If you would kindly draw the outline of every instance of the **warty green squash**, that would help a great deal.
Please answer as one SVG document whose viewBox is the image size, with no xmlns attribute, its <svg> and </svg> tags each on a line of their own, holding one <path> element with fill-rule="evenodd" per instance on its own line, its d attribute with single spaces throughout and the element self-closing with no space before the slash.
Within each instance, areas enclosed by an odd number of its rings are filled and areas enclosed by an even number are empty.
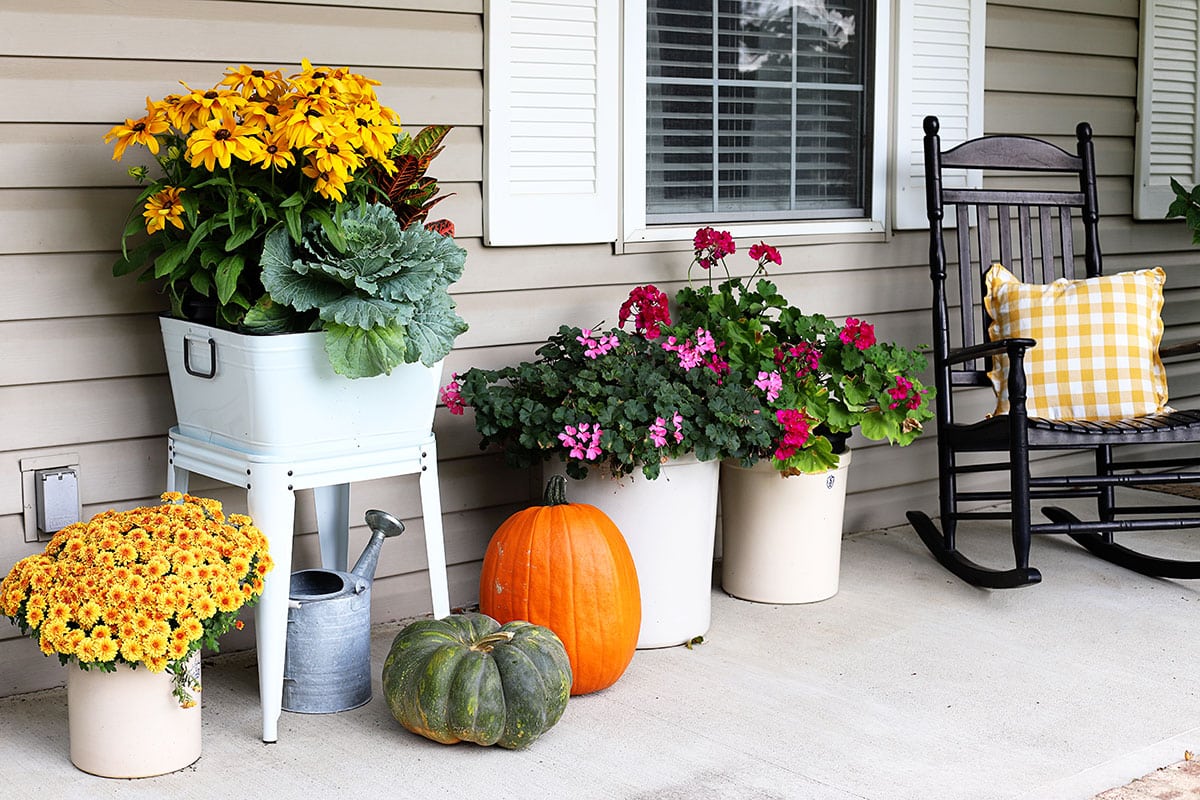
<svg viewBox="0 0 1200 800">
<path fill-rule="evenodd" d="M 393 716 L 408 730 L 445 745 L 463 741 L 514 749 L 524 748 L 558 722 L 566 707 L 572 682 L 571 665 L 561 640 L 550 629 L 520 620 L 502 625 L 484 614 L 470 613 L 411 623 L 396 635 L 382 670 L 383 692 Z"/>
</svg>

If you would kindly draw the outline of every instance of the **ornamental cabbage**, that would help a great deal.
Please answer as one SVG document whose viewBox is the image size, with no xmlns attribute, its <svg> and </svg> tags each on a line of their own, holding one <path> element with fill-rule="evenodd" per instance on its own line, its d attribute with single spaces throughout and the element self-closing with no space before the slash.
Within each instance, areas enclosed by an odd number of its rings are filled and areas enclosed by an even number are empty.
<svg viewBox="0 0 1200 800">
<path fill-rule="evenodd" d="M 325 330 L 325 349 L 335 372 L 353 378 L 387 374 L 402 363 L 420 362 L 431 367 L 449 353 L 456 337 L 469 326 L 457 315 L 447 288 L 462 276 L 466 253 L 451 238 L 416 225 L 402 230 L 394 212 L 383 204 L 348 207 L 337 221 L 333 234 L 316 220 L 307 224 L 299 247 L 294 247 L 286 227 L 280 226 L 266 236 L 261 263 L 263 283 L 275 307 L 258 306 L 247 315 L 246 326 L 258 332 L 268 332 L 285 312 L 277 306 L 287 306 L 297 312 L 316 312 L 313 329 Z"/>
</svg>

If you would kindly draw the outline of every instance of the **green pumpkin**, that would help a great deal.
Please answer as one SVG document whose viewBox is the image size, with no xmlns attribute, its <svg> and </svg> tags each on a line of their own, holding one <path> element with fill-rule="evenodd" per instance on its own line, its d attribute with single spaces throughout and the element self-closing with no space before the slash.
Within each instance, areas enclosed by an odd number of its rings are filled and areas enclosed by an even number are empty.
<svg viewBox="0 0 1200 800">
<path fill-rule="evenodd" d="M 408 730 L 440 743 L 450 744 L 463 741 L 514 749 L 525 748 L 558 721 L 566 708 L 572 682 L 570 663 L 562 642 L 550 629 L 519 620 L 502 625 L 486 615 L 473 613 L 415 622 L 402 629 L 395 638 L 382 671 L 383 692 L 393 716 Z"/>
</svg>

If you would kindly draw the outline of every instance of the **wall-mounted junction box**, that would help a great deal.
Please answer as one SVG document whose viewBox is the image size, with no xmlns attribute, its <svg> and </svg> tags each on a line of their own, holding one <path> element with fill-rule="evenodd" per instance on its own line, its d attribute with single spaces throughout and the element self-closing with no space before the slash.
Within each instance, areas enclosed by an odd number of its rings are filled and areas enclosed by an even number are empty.
<svg viewBox="0 0 1200 800">
<path fill-rule="evenodd" d="M 76 453 L 63 453 L 50 455 L 20 458 L 25 542 L 45 541 L 56 531 L 82 519 L 82 503 L 79 488 L 79 459 Z"/>
</svg>

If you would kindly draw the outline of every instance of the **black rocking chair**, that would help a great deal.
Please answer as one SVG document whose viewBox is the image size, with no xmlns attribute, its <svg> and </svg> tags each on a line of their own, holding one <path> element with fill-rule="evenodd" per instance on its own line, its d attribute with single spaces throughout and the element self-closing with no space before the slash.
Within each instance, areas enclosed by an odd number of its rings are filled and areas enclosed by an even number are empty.
<svg viewBox="0 0 1200 800">
<path fill-rule="evenodd" d="M 1096 556 L 1142 574 L 1171 578 L 1200 578 L 1200 561 L 1183 561 L 1147 555 L 1115 542 L 1117 532 L 1200 528 L 1200 504 L 1117 505 L 1116 488 L 1200 482 L 1200 411 L 1166 411 L 1119 421 L 1053 420 L 1027 416 L 1024 354 L 1037 344 L 1029 338 L 989 341 L 989 318 L 981 300 L 984 272 L 997 260 L 1027 284 L 1102 275 L 1091 126 L 1078 124 L 1076 156 L 1049 143 L 1020 136 L 986 136 L 942 152 L 937 117 L 924 118 L 924 150 L 932 284 L 933 358 L 936 390 L 940 530 L 928 514 L 911 510 L 906 515 L 924 543 L 942 565 L 969 584 L 990 588 L 1012 588 L 1038 583 L 1042 574 L 1028 564 L 1032 534 L 1066 534 Z M 1012 569 L 985 568 L 961 554 L 956 545 L 956 530 L 962 520 L 1009 520 L 1016 563 Z M 955 391 L 992 384 L 987 374 L 993 358 L 1006 355 L 1009 360 L 1009 413 L 959 422 L 955 415 Z M 949 188 L 943 184 L 943 169 L 1036 173 L 1035 190 Z M 1030 455 L 1037 450 L 1092 452 L 1095 468 L 1090 475 L 1062 474 L 1062 460 L 1033 474 Z M 1049 523 L 1032 521 L 1033 500 L 1094 498 L 1095 516 L 1084 521 L 1063 507 L 1041 508 Z M 959 489 L 959 476 L 1007 473 L 1008 489 L 968 491 Z M 948 206 L 956 225 L 949 263 L 942 220 Z M 1074 251 L 1072 212 L 1078 213 L 1085 249 L 1080 260 Z M 1070 179 L 1070 190 L 1050 190 L 1045 174 Z M 1196 343 L 1158 350 L 1162 357 L 1197 351 Z M 1115 447 L 1132 445 L 1133 457 L 1114 461 Z M 1181 457 L 1163 453 L 1165 445 L 1180 445 Z M 1021 175 L 1008 175 L 1001 185 L 1015 184 Z"/>
</svg>

